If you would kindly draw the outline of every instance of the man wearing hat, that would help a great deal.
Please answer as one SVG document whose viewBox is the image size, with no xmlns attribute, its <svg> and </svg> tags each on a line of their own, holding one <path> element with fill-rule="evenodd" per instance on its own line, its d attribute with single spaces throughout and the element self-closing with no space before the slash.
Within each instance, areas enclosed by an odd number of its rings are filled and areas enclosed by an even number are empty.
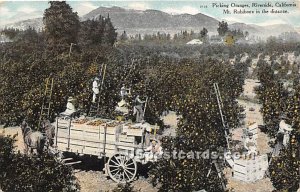
<svg viewBox="0 0 300 192">
<path fill-rule="evenodd" d="M 93 83 L 93 89 L 92 87 L 93 93 L 93 97 L 92 102 L 95 103 L 96 102 L 96 98 L 99 93 L 99 78 L 97 77 L 95 77 Z"/>
<path fill-rule="evenodd" d="M 124 83 L 121 88 L 120 94 L 123 101 L 127 95 L 130 94 L 130 89 L 128 89 L 124 86 L 126 85 Z"/>
<path fill-rule="evenodd" d="M 245 149 L 248 151 L 248 155 L 253 154 L 257 155 L 257 152 L 256 141 L 253 137 L 253 133 L 251 131 L 250 133 L 249 131 L 248 136 L 245 140 L 244 145 Z"/>
<path fill-rule="evenodd" d="M 145 152 L 150 152 L 146 155 L 146 159 L 149 160 L 157 160 L 157 156 L 162 155 L 163 151 L 162 152 L 162 148 L 159 142 L 155 139 L 153 139 L 150 145 L 150 146 L 145 149 Z"/>
<path fill-rule="evenodd" d="M 69 97 L 67 102 L 66 109 L 63 113 L 61 113 L 62 115 L 71 116 L 75 113 L 77 112 L 77 111 L 74 104 L 75 99 L 72 98 L 74 97 Z"/>
<path fill-rule="evenodd" d="M 283 145 L 286 146 L 288 145 L 291 131 L 293 130 L 291 125 L 287 124 L 285 121 L 288 119 L 286 115 L 284 115 L 286 114 L 282 115 L 280 119 L 281 119 L 280 123 L 279 124 L 279 129 L 277 134 L 282 133 L 284 135 L 283 140 Z"/>
<path fill-rule="evenodd" d="M 140 123 L 141 122 L 143 121 L 144 117 L 143 106 L 142 106 L 145 102 L 146 101 L 142 101 L 139 96 L 140 95 L 137 95 L 134 101 L 135 104 L 134 109 L 134 113 L 133 115 L 137 114 L 136 115 L 136 122 Z"/>
<path fill-rule="evenodd" d="M 122 99 L 119 103 L 118 101 L 118 106 L 116 106 L 116 111 L 118 111 L 124 114 L 125 115 L 127 115 L 129 113 L 129 109 L 128 108 L 129 104 L 126 102 L 125 98 L 128 94 L 127 90 L 128 91 L 130 91 L 130 89 L 126 89 L 125 85 L 124 83 L 121 89 L 120 94 L 122 98 Z"/>
</svg>

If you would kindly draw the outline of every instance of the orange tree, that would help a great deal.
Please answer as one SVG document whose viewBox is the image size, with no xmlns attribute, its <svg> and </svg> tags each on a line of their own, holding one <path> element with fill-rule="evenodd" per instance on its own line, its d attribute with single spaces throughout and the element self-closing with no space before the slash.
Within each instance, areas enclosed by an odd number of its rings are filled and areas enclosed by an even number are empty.
<svg viewBox="0 0 300 192">
<path fill-rule="evenodd" d="M 271 137 L 275 137 L 278 131 L 279 119 L 280 115 L 285 112 L 287 107 L 286 103 L 288 96 L 288 92 L 284 88 L 281 82 L 277 78 L 274 74 L 274 72 L 271 67 L 267 64 L 262 62 L 259 66 L 258 73 L 258 77 L 261 83 L 261 85 L 256 89 L 257 91 L 258 97 L 261 101 L 262 105 L 261 111 L 263 115 L 263 119 L 266 126 L 267 132 Z"/>
<path fill-rule="evenodd" d="M 300 165 L 299 146 L 300 140 L 299 133 L 299 105 L 300 107 L 299 96 L 300 92 L 297 80 L 298 79 L 296 75 L 288 76 L 286 72 L 287 69 L 280 66 L 276 66 L 279 71 L 280 75 L 275 75 L 272 69 L 276 63 L 272 63 L 271 65 L 261 62 L 258 71 L 258 77 L 261 83 L 257 90 L 258 95 L 262 105 L 261 109 L 266 127 L 266 131 L 271 138 L 276 138 L 279 126 L 279 118 L 281 114 L 286 113 L 288 118 L 289 118 L 288 123 L 293 125 L 293 129 L 290 141 L 287 146 L 282 149 L 278 157 L 273 157 L 269 169 L 270 176 L 273 186 L 278 190 L 289 190 L 294 191 L 298 189 L 300 173 L 299 171 Z M 293 88 L 289 90 L 284 87 L 282 82 L 283 78 L 287 82 L 294 82 Z M 282 72 L 282 70 L 286 71 Z"/>
<path fill-rule="evenodd" d="M 300 155 L 299 151 L 300 143 L 300 137 L 299 133 L 292 133 L 291 136 L 291 141 L 288 147 L 283 149 L 280 153 L 279 157 L 273 157 L 272 160 L 271 164 L 269 166 L 269 171 L 271 180 L 274 187 L 278 190 L 284 190 L 295 191 L 299 188 L 300 172 Z"/>
<path fill-rule="evenodd" d="M 100 56 L 95 60 L 98 53 L 89 51 L 84 52 L 70 57 L 64 54 L 54 55 L 37 46 L 33 48 L 33 55 L 31 52 L 27 52 L 26 49 L 16 44 L 11 46 L 7 45 L 2 51 L 1 63 L 1 67 L 0 71 L 1 75 L 1 89 L 0 93 L 1 97 L 0 101 L 1 111 L 0 121 L 8 125 L 20 123 L 26 116 L 32 125 L 36 126 L 39 115 L 42 102 L 45 83 L 45 79 L 51 75 L 54 79 L 54 85 L 52 99 L 52 105 L 51 118 L 55 117 L 55 113 L 59 113 L 65 109 L 66 100 L 68 96 L 78 97 L 79 102 L 86 107 L 91 85 L 90 79 L 97 75 L 99 66 L 105 58 Z M 109 47 L 102 50 L 103 55 L 107 54 Z"/>
<path fill-rule="evenodd" d="M 211 159 L 196 158 L 196 152 L 203 152 L 207 150 L 218 150 L 219 147 L 226 147 L 225 139 L 215 94 L 213 88 L 213 83 L 218 82 L 224 103 L 225 111 L 230 127 L 233 128 L 238 125 L 238 106 L 235 99 L 241 92 L 243 80 L 240 73 L 233 67 L 226 63 L 220 63 L 216 60 L 207 59 L 198 61 L 192 60 L 182 60 L 177 67 L 171 64 L 166 78 L 161 79 L 169 85 L 169 89 L 173 92 L 169 92 L 166 101 L 170 103 L 170 108 L 178 112 L 182 117 L 177 130 L 177 135 L 175 138 L 169 137 L 162 138 L 163 151 L 170 156 L 165 156 L 156 163 L 150 173 L 154 184 L 160 183 L 160 191 L 181 191 L 185 190 L 190 191 L 204 189 L 208 191 L 222 191 L 221 182 L 217 175 L 216 171 L 213 167 L 209 177 L 206 176 L 211 168 Z M 177 155 L 173 156 L 174 152 L 178 154 L 181 151 L 185 153 L 194 152 L 194 156 L 186 157 L 180 160 Z"/>
<path fill-rule="evenodd" d="M 45 154 L 38 157 L 36 156 L 30 157 L 19 153 L 15 153 L 15 149 L 14 145 L 15 139 L 11 137 L 0 136 L 0 142 L 1 146 L 0 151 L 0 189 L 4 191 L 24 192 L 26 191 L 30 192 L 39 191 L 65 191 L 74 192 L 79 191 L 80 188 L 72 171 L 72 168 L 58 161 L 52 156 Z"/>
</svg>

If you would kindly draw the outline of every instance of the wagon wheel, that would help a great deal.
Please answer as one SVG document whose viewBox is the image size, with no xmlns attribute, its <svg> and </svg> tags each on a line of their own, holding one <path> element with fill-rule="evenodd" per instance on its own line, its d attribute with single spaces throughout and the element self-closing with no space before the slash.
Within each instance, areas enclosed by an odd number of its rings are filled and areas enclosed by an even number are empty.
<svg viewBox="0 0 300 192">
<path fill-rule="evenodd" d="M 137 170 L 137 164 L 135 160 L 131 158 L 130 159 L 127 155 L 121 154 L 115 154 L 114 156 L 110 157 L 107 163 L 107 168 L 109 176 L 116 182 L 120 182 L 123 183 L 132 181 L 135 178 Z"/>
</svg>

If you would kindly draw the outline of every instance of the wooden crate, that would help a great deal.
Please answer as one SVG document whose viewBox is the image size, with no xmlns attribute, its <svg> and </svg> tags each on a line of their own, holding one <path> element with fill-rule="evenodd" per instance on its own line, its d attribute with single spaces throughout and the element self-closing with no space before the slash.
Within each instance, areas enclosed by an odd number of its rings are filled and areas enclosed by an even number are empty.
<svg viewBox="0 0 300 192">
<path fill-rule="evenodd" d="M 124 122 L 119 122 L 108 120 L 104 123 L 95 126 L 89 124 L 93 121 L 96 121 L 97 119 L 88 121 L 83 123 L 71 123 L 70 129 L 66 128 L 69 124 L 70 121 L 68 120 L 59 119 L 58 122 L 61 127 L 57 127 L 56 132 L 55 140 L 57 144 L 58 149 L 64 151 L 68 151 L 78 153 L 94 155 L 101 155 L 105 151 L 106 156 L 109 157 L 113 155 L 118 152 L 122 152 L 126 151 L 132 153 L 133 153 L 138 146 L 135 145 L 135 137 L 138 136 L 140 137 L 143 136 L 145 128 L 141 127 L 134 128 L 130 128 L 128 123 Z M 107 126 L 112 125 L 114 126 Z"/>
<path fill-rule="evenodd" d="M 268 169 L 268 158 L 266 154 L 265 155 L 257 156 L 253 159 L 238 159 L 234 161 L 234 166 L 233 168 L 234 174 L 233 178 L 243 181 L 248 182 L 254 182 L 263 178 L 267 169 Z"/>
<path fill-rule="evenodd" d="M 126 135 L 137 136 L 142 136 L 144 132 L 144 129 L 140 128 L 131 128 L 128 126 L 123 126 L 123 133 L 126 133 Z"/>
<path fill-rule="evenodd" d="M 256 139 L 258 138 L 258 125 L 256 122 L 248 126 L 248 131 L 251 133 L 253 133 L 253 138 Z"/>
<path fill-rule="evenodd" d="M 119 142 L 134 143 L 135 141 L 135 137 L 131 135 L 119 135 Z"/>
</svg>

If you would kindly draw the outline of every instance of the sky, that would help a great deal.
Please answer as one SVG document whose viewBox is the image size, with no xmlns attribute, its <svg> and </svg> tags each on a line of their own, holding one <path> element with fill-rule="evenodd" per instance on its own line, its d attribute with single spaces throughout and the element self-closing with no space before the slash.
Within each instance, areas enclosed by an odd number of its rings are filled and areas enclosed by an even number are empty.
<svg viewBox="0 0 300 192">
<path fill-rule="evenodd" d="M 273 24 L 289 24 L 300 29 L 300 0 L 288 0 L 284 1 L 278 0 L 270 0 L 274 8 L 259 8 L 252 7 L 252 3 L 263 3 L 268 1 L 262 0 L 238 0 L 240 1 L 232 0 L 200 0 L 196 1 L 192 0 L 184 1 L 170 1 L 172 0 L 164 1 L 160 0 L 132 1 L 119 0 L 115 1 L 101 0 L 103 1 L 86 1 L 70 0 L 66 2 L 81 16 L 100 6 L 108 7 L 117 6 L 129 9 L 135 9 L 139 10 L 154 9 L 163 11 L 172 14 L 181 14 L 185 13 L 192 14 L 202 13 L 220 20 L 224 20 L 230 23 L 239 22 L 250 24 L 268 25 Z M 0 0 L 0 26 L 22 20 L 40 17 L 42 17 L 44 10 L 49 7 L 48 1 L 6 1 Z M 254 11 L 257 9 L 261 12 L 264 9 L 268 10 L 272 9 L 283 10 L 287 10 L 289 13 L 281 13 L 273 14 L 269 13 L 263 14 L 224 14 L 222 9 L 228 9 L 223 7 L 213 7 L 213 3 L 218 6 L 229 5 L 228 10 L 233 13 L 233 9 L 244 9 L 236 5 L 243 5 L 247 4 L 251 7 L 245 9 Z M 296 4 L 296 7 L 275 7 L 275 2 L 279 3 L 283 2 Z"/>
</svg>

